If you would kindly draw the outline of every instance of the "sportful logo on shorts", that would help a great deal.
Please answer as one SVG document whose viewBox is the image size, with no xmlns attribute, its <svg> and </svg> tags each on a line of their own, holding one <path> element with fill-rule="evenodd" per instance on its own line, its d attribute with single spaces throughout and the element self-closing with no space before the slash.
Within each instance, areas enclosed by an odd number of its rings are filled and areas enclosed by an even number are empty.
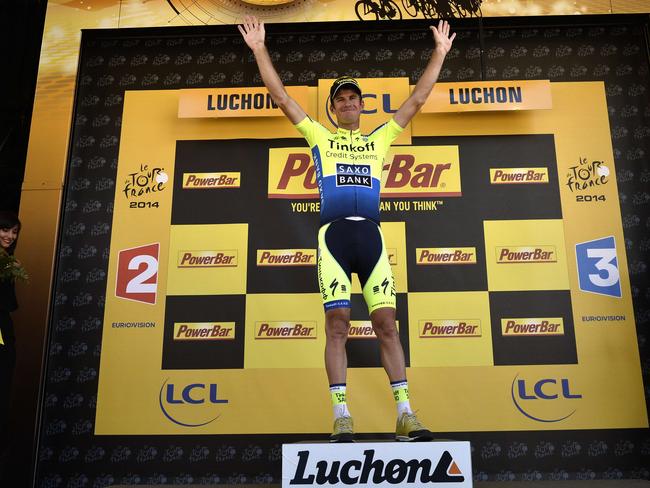
<svg viewBox="0 0 650 488">
<path fill-rule="evenodd" d="M 341 163 L 336 163 L 336 186 L 358 186 L 372 188 L 372 175 L 370 165 L 357 165 Z"/>
</svg>

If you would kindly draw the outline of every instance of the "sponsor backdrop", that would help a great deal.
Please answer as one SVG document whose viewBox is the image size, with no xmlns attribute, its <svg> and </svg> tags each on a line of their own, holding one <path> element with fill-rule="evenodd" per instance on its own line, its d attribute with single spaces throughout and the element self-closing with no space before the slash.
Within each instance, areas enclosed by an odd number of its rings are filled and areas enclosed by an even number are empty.
<svg viewBox="0 0 650 488">
<path fill-rule="evenodd" d="M 279 481 L 280 443 L 325 437 L 332 423 L 322 359 L 325 326 L 314 272 L 318 202 L 309 150 L 297 133 L 266 101 L 252 58 L 232 28 L 200 31 L 130 32 L 87 32 L 83 41 L 54 308 L 37 475 L 40 487 L 64 484 L 262 482 Z M 442 73 L 439 88 L 448 95 L 415 119 L 385 162 L 382 226 L 396 282 L 399 330 L 405 348 L 414 403 L 423 421 L 446 436 L 473 441 L 475 479 L 573 479 L 645 477 L 650 444 L 636 324 L 633 299 L 642 300 L 643 264 L 636 256 L 634 231 L 645 222 L 621 216 L 621 205 L 648 205 L 645 189 L 623 186 L 634 178 L 633 164 L 647 152 L 647 92 L 648 71 L 640 28 L 632 24 L 585 27 L 489 28 L 485 57 L 480 57 L 478 32 L 460 22 L 460 35 Z M 327 80 L 345 72 L 363 79 L 368 125 L 387 119 L 422 69 L 432 45 L 423 23 L 402 23 L 398 31 L 366 32 L 345 24 L 330 24 L 326 34 L 315 34 L 296 26 L 271 33 L 270 47 L 281 74 L 312 115 L 329 124 L 322 93 Z M 376 437 L 394 429 L 394 407 L 357 283 L 354 284 L 349 382 L 351 407 L 361 436 Z M 516 110 L 530 88 L 524 79 L 540 80 L 545 99 L 525 110 Z M 261 110 L 264 116 L 236 117 L 239 110 Z M 493 84 L 471 83 L 482 75 Z"/>
<path fill-rule="evenodd" d="M 648 426 L 626 260 L 623 238 L 603 83 L 557 83 L 546 86 L 553 108 L 456 114 L 422 113 L 388 154 L 384 168 L 383 222 L 397 280 L 401 336 L 407 348 L 411 392 L 423 420 L 437 431 L 630 428 Z M 309 149 L 282 115 L 268 116 L 264 93 L 211 90 L 199 92 L 216 118 L 196 118 L 187 110 L 177 117 L 182 99 L 195 94 L 176 90 L 126 91 L 123 109 L 100 362 L 95 434 L 206 434 L 311 433 L 329 430 L 331 414 L 322 362 L 324 318 L 316 281 L 317 188 Z M 394 407 L 378 357 L 378 344 L 369 331 L 368 315 L 359 295 L 352 317 L 358 320 L 349 352 L 353 366 L 348 379 L 353 413 L 373 398 L 376 408 L 357 416 L 358 432 L 390 432 Z M 522 82 L 509 100 L 505 87 L 480 88 L 468 82 L 438 85 L 449 94 L 449 104 L 516 106 L 519 99 L 536 96 Z M 390 118 L 395 93 L 408 82 L 407 78 L 361 79 L 369 117 Z M 319 107 L 314 116 L 326 122 L 327 83 L 320 83 L 307 105 Z M 262 112 L 257 118 L 236 117 L 239 103 L 256 107 Z M 298 421 L 281 389 L 310 412 Z M 125 414 L 123 393 L 139 407 Z M 342 147 L 333 139 L 325 150 L 335 153 Z M 476 404 L 483 404 L 482 415 L 474 415 Z M 462 93 L 478 94 L 464 100 Z"/>
</svg>

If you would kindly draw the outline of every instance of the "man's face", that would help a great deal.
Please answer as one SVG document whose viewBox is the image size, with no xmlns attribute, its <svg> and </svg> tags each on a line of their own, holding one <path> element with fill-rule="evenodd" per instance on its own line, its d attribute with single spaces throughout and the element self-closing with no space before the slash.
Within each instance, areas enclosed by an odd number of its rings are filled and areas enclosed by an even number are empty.
<svg viewBox="0 0 650 488">
<path fill-rule="evenodd" d="M 346 125 L 351 124 L 358 123 L 362 110 L 364 106 L 363 101 L 358 93 L 352 89 L 343 88 L 337 92 L 330 108 L 336 118 L 339 125 L 342 123 Z"/>
</svg>

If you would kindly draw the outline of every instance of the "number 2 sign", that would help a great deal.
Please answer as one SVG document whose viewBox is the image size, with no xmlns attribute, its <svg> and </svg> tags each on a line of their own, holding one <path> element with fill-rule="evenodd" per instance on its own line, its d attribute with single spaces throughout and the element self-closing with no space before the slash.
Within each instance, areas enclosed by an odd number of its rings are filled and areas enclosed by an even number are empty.
<svg viewBox="0 0 650 488">
<path fill-rule="evenodd" d="M 116 296 L 120 298 L 151 304 L 155 304 L 157 295 L 158 273 L 159 243 L 155 243 L 119 251 L 118 258 L 118 264 L 116 280 Z"/>
</svg>

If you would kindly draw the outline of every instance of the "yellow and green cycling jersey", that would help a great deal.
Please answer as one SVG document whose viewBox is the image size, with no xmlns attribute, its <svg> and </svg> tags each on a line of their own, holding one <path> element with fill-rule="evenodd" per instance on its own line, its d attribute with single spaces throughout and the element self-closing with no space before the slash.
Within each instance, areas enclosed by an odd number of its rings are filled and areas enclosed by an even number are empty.
<svg viewBox="0 0 650 488">
<path fill-rule="evenodd" d="M 336 132 L 331 132 L 319 123 L 307 117 L 296 125 L 297 130 L 304 136 L 311 148 L 321 203 L 320 209 L 321 225 L 343 218 L 352 216 L 365 218 L 380 223 L 379 212 L 381 178 L 384 158 L 392 143 L 403 130 L 392 118 L 386 123 L 381 125 L 368 135 L 362 135 L 360 130 L 350 130 L 338 128 Z"/>
</svg>

